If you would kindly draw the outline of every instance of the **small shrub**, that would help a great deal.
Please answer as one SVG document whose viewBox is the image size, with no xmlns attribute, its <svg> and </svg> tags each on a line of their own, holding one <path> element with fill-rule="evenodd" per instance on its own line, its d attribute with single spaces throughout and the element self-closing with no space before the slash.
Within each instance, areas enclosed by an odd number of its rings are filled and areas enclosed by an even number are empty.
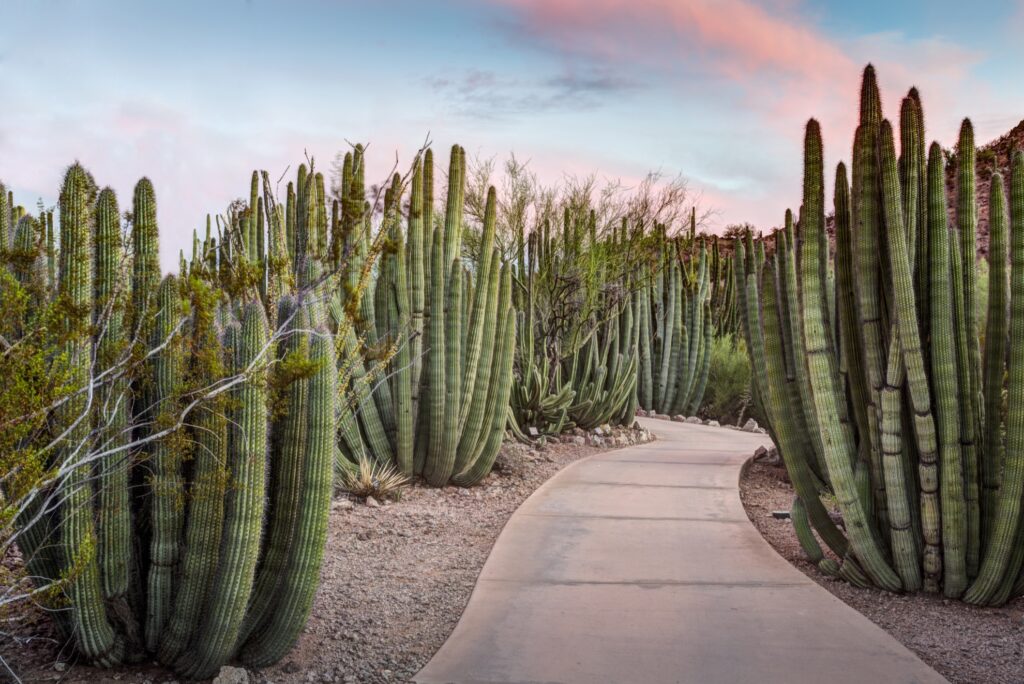
<svg viewBox="0 0 1024 684">
<path fill-rule="evenodd" d="M 730 334 L 715 338 L 712 344 L 710 372 L 702 410 L 705 417 L 717 420 L 723 423 L 734 423 L 749 413 L 751 401 L 750 383 L 751 379 L 751 369 L 744 341 Z"/>
</svg>

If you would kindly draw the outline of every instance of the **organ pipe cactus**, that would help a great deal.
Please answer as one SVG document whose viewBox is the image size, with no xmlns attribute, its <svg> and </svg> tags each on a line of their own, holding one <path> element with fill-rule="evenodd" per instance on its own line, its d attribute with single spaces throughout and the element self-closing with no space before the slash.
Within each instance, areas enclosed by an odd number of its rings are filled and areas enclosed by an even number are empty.
<svg viewBox="0 0 1024 684">
<path fill-rule="evenodd" d="M 72 622 L 78 648 L 91 660 L 106 666 L 118 664 L 124 656 L 124 643 L 109 621 L 104 605 L 100 567 L 95 555 L 97 535 L 92 514 L 92 492 L 88 468 L 79 461 L 87 452 L 80 446 L 87 441 L 90 430 L 89 409 L 86 394 L 78 393 L 58 412 L 59 434 L 63 434 L 62 461 L 68 472 L 62 484 L 61 530 L 62 548 L 66 569 L 74 576 L 68 587 Z M 77 388 L 89 385 L 91 304 L 93 284 L 92 229 L 95 218 L 91 195 L 91 180 L 84 169 L 76 163 L 67 170 L 61 192 L 61 251 L 58 295 L 64 309 L 62 336 L 66 339 L 64 353 L 72 371 L 72 381 Z"/>
<path fill-rule="evenodd" d="M 712 279 L 707 247 L 703 242 L 698 246 L 691 237 L 685 244 L 678 238 L 663 244 L 656 253 L 654 265 L 648 277 L 651 284 L 643 290 L 643 316 L 638 378 L 640 408 L 664 414 L 695 413 L 701 404 L 710 368 L 710 353 L 714 330 L 711 312 L 712 286 L 718 279 Z"/>
<path fill-rule="evenodd" d="M 774 234 L 775 264 L 750 258 L 750 245 L 738 248 L 734 266 L 747 288 L 737 291 L 754 372 L 754 385 L 768 414 L 768 424 L 797 492 L 793 519 L 802 545 L 823 572 L 891 591 L 930 591 L 982 605 L 1000 604 L 1024 588 L 1019 578 L 1024 555 L 1020 542 L 1024 471 L 1015 455 L 1021 450 L 1024 363 L 1008 340 L 1024 334 L 1024 307 L 1010 287 L 1019 260 L 1024 262 L 1024 189 L 1024 155 L 1014 151 L 1010 181 L 1010 212 L 1006 205 L 1002 175 L 992 174 L 990 198 L 989 302 L 982 353 L 976 321 L 974 142 L 969 120 L 963 123 L 957 157 L 955 222 L 948 226 L 944 152 L 934 143 L 926 155 L 920 94 L 913 89 L 901 106 L 898 158 L 893 127 L 883 118 L 873 68 L 866 68 L 862 85 L 860 122 L 855 135 L 851 192 L 842 163 L 836 172 L 834 264 L 825 249 L 822 153 L 819 125 L 808 123 L 805 147 L 804 192 L 799 221 Z M 846 528 L 835 527 L 824 505 L 821 486 L 837 500 Z M 1007 418 L 1003 419 L 1003 381 L 1007 386 Z M 812 529 L 832 553 L 827 556 L 817 544 Z M 755 258 L 764 245 L 753 244 Z"/>
<path fill-rule="evenodd" d="M 428 152 L 413 165 L 407 229 L 403 232 L 399 210 L 404 186 L 396 176 L 386 194 L 379 270 L 376 279 L 366 279 L 369 258 L 376 249 L 361 201 L 364 184 L 360 147 L 345 166 L 341 232 L 351 244 L 356 263 L 330 303 L 331 324 L 340 342 L 341 390 L 351 392 L 350 406 L 343 407 L 339 438 L 342 455 L 339 468 L 351 468 L 364 455 L 379 462 L 392 464 L 407 475 L 422 474 L 430 485 L 473 484 L 489 472 L 495 453 L 486 448 L 503 437 L 506 409 L 495 406 L 503 386 L 511 386 L 502 353 L 504 323 L 511 306 L 510 276 L 494 247 L 497 202 L 495 192 L 488 193 L 476 268 L 470 273 L 463 264 L 465 157 L 459 146 L 452 149 L 444 223 L 432 225 L 432 154 Z M 366 330 L 368 346 L 361 348 L 355 334 Z M 492 407 L 501 415 L 500 426 L 493 416 Z"/>
<path fill-rule="evenodd" d="M 245 279 L 248 260 L 284 260 L 284 223 L 266 215 L 267 197 L 256 197 L 251 221 L 237 223 L 245 238 L 226 226 L 218 236 L 197 237 L 182 276 L 160 279 L 155 196 L 147 179 L 137 183 L 133 204 L 131 264 L 125 261 L 116 196 L 108 188 L 99 193 L 91 176 L 77 163 L 68 170 L 61 193 L 60 242 L 47 240 L 46 219 L 19 215 L 21 249 L 5 250 L 17 281 L 43 305 L 59 311 L 55 369 L 65 366 L 72 393 L 53 413 L 55 485 L 31 496 L 18 520 L 18 542 L 30 573 L 41 583 L 64 589 L 69 610 L 54 614 L 58 627 L 87 661 L 106 667 L 152 655 L 185 677 L 208 677 L 236 656 L 254 666 L 269 664 L 290 649 L 307 618 L 318 581 L 326 536 L 338 419 L 333 337 L 312 323 L 322 314 L 320 273 L 326 256 L 324 219 L 314 205 L 295 228 L 304 290 L 283 298 L 274 315 L 286 323 L 271 339 L 265 308 L 271 294 L 292 287 L 290 278 Z M 49 252 L 60 262 L 52 297 L 47 288 Z M 268 402 L 280 394 L 290 411 Z M 318 175 L 310 173 L 307 180 L 317 194 Z M 267 490 L 267 470 L 276 474 Z"/>
</svg>

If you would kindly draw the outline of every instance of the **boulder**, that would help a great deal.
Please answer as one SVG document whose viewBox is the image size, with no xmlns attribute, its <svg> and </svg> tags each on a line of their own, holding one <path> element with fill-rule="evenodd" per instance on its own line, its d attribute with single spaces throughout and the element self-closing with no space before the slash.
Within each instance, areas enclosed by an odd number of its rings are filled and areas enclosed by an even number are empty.
<svg viewBox="0 0 1024 684">
<path fill-rule="evenodd" d="M 759 427 L 757 422 L 753 418 L 749 418 L 743 426 L 741 430 L 748 432 L 756 432 Z"/>
<path fill-rule="evenodd" d="M 694 416 L 690 416 L 685 419 L 685 423 L 690 424 L 702 424 L 701 418 Z"/>
</svg>

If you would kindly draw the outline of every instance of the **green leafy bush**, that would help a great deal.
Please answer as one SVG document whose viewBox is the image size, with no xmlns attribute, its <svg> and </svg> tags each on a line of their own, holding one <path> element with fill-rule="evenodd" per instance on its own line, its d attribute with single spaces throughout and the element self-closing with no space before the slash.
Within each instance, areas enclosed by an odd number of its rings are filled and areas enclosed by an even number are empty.
<svg viewBox="0 0 1024 684">
<path fill-rule="evenodd" d="M 751 401 L 750 382 L 751 369 L 744 341 L 729 334 L 714 338 L 712 343 L 710 372 L 701 413 L 704 417 L 717 420 L 723 423 L 736 423 L 749 414 Z"/>
</svg>

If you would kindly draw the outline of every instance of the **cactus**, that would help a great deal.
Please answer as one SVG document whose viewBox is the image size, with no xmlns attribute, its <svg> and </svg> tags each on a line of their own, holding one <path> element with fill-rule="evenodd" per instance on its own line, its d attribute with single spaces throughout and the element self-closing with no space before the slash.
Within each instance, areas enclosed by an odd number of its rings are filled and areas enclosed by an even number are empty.
<svg viewBox="0 0 1024 684">
<path fill-rule="evenodd" d="M 259 368 L 259 357 L 267 343 L 267 326 L 264 312 L 259 304 L 251 303 L 246 306 L 241 327 L 232 333 L 227 346 L 232 356 L 232 370 L 237 373 L 247 372 L 249 376 L 237 391 L 235 408 L 230 422 L 232 426 L 228 459 L 230 466 L 231 485 L 228 495 L 220 561 L 217 574 L 210 587 L 210 601 L 194 646 L 193 661 L 181 670 L 184 675 L 194 678 L 210 678 L 235 651 L 253 586 L 260 549 L 260 534 L 265 506 L 266 437 L 267 427 L 265 371 Z"/>
<path fill-rule="evenodd" d="M 124 643 L 108 619 L 103 602 L 102 579 L 95 551 L 97 537 L 92 512 L 92 491 L 89 471 L 79 460 L 85 455 L 79 446 L 88 439 L 90 424 L 86 395 L 77 393 L 59 412 L 60 432 L 66 431 L 62 459 L 68 473 L 60 486 L 62 491 L 61 524 L 62 549 L 66 570 L 72 578 L 68 590 L 77 648 L 90 660 L 108 667 L 119 663 L 124 655 Z M 91 307 L 93 292 L 92 230 L 95 219 L 91 197 L 91 180 L 81 165 L 75 164 L 68 169 L 61 192 L 61 251 L 58 296 L 64 311 L 62 336 L 66 340 L 64 354 L 72 370 L 75 387 L 86 387 L 91 381 L 89 374 Z"/>
<path fill-rule="evenodd" d="M 280 501 L 297 499 L 291 530 L 291 545 L 282 571 L 281 586 L 275 598 L 272 613 L 256 627 L 240 654 L 241 660 L 252 666 L 268 665 L 282 658 L 294 644 L 309 615 L 318 581 L 327 535 L 327 522 L 333 485 L 333 447 L 335 436 L 335 411 L 336 373 L 331 338 L 318 331 L 310 344 L 310 358 L 316 366 L 316 372 L 308 384 L 308 416 L 306 420 L 307 437 L 303 453 L 297 454 L 301 468 L 297 471 L 298 479 L 290 483 L 300 491 L 281 492 Z M 291 423 L 296 418 L 290 415 L 284 420 Z M 279 481 L 278 486 L 283 488 L 286 484 Z"/>
<path fill-rule="evenodd" d="M 861 118 L 854 140 L 853 189 L 848 195 L 844 165 L 836 171 L 835 303 L 831 303 L 828 253 L 822 250 L 824 229 L 820 131 L 813 119 L 808 125 L 805 146 L 804 193 L 799 222 L 774 235 L 777 265 L 758 263 L 763 243 L 738 247 L 733 269 L 747 286 L 735 293 L 747 315 L 742 325 L 749 342 L 755 387 L 768 411 L 768 423 L 798 494 L 792 513 L 799 541 L 822 572 L 891 591 L 930 591 L 982 605 L 1000 604 L 1024 588 L 1019 578 L 1024 557 L 1020 502 L 1024 471 L 1015 455 L 1022 432 L 1019 406 L 1024 377 L 1009 342 L 1024 314 L 1009 288 L 1019 261 L 1024 262 L 1024 243 L 1015 232 L 1018 215 L 1024 216 L 1024 154 L 1015 151 L 1011 180 L 1011 273 L 1007 272 L 1007 212 L 1002 176 L 994 173 L 988 202 L 991 224 L 989 305 L 983 355 L 975 325 L 975 201 L 973 135 L 969 120 L 962 126 L 957 171 L 957 229 L 948 228 L 944 155 L 936 142 L 930 146 L 925 164 L 923 118 L 919 93 L 913 89 L 901 103 L 899 160 L 892 125 L 883 119 L 873 69 L 866 68 L 862 85 Z M 822 513 L 821 486 L 836 497 L 845 522 L 845 535 Z M 1010 353 L 1004 446 L 1002 404 L 1007 349 Z M 839 557 L 838 565 L 824 556 L 811 530 Z"/>
<path fill-rule="evenodd" d="M 116 197 L 112 189 L 106 188 L 99 195 L 96 210 L 94 322 L 97 326 L 95 343 L 97 362 L 100 371 L 113 367 L 126 351 L 127 343 L 124 326 L 124 305 L 127 294 L 120 281 L 123 259 L 120 226 L 120 218 Z M 128 453 L 112 449 L 100 464 L 98 527 L 100 537 L 99 552 L 104 584 L 104 595 L 109 599 L 124 596 L 128 589 L 132 552 L 132 523 L 129 502 Z M 124 446 L 128 440 L 127 428 L 129 419 L 126 397 L 127 385 L 122 377 L 109 386 L 101 386 L 98 392 L 94 422 L 110 440 L 111 447 Z"/>
<path fill-rule="evenodd" d="M 184 520 L 183 509 L 179 497 L 184 485 L 181 470 L 181 455 L 169 436 L 155 441 L 151 452 L 152 466 L 152 533 L 150 542 L 147 599 L 146 643 L 149 651 L 157 651 L 164 625 L 170 614 L 174 580 L 179 560 L 180 538 Z M 163 348 L 153 356 L 151 382 L 152 406 L 147 407 L 154 423 L 153 431 L 162 430 L 168 422 L 176 420 L 177 409 L 175 395 L 180 378 L 180 355 L 175 327 L 180 317 L 177 280 L 169 275 L 160 283 L 155 304 L 157 312 L 150 343 L 153 349 Z"/>
<path fill-rule="evenodd" d="M 220 556 L 220 546 L 224 516 L 224 499 L 228 484 L 228 426 L 225 400 L 217 399 L 197 408 L 192 435 L 194 442 L 194 469 L 188 497 L 189 513 L 183 535 L 184 547 L 181 578 L 178 583 L 171 615 L 164 629 L 158 651 L 160 661 L 173 667 L 185 650 L 194 642 L 196 627 L 200 622 L 209 586 L 213 580 Z M 221 358 L 221 337 L 212 310 L 197 296 L 193 311 L 193 372 L 202 377 L 212 379 L 223 375 L 224 364 Z"/>
<path fill-rule="evenodd" d="M 701 404 L 709 372 L 711 342 L 715 333 L 711 310 L 711 300 L 719 296 L 715 290 L 721 285 L 717 276 L 713 279 L 706 243 L 697 241 L 695 232 L 691 231 L 686 240 L 661 238 L 655 252 L 655 270 L 646 276 L 653 284 L 646 289 L 641 306 L 640 356 L 638 364 L 639 407 L 664 414 L 695 413 Z M 655 331 L 653 341 L 647 331 Z M 717 257 L 717 251 L 710 257 L 713 262 Z"/>
<path fill-rule="evenodd" d="M 432 226 L 432 156 L 429 152 L 413 166 L 411 199 L 406 234 L 402 230 L 399 212 L 403 188 L 397 176 L 387 191 L 381 238 L 386 239 L 377 276 L 363 287 L 369 259 L 379 248 L 370 238 L 362 205 L 363 167 L 361 147 L 345 162 L 340 233 L 351 243 L 354 261 L 330 305 L 332 326 L 339 338 L 341 383 L 352 395 L 351 406 L 343 409 L 340 438 L 341 468 L 353 468 L 365 450 L 378 462 L 394 464 L 404 474 L 421 473 L 430 485 L 473 484 L 489 472 L 494 455 L 486 449 L 496 430 L 503 435 L 505 409 L 497 409 L 503 426 L 494 428 L 495 396 L 507 379 L 500 358 L 502 338 L 497 334 L 509 311 L 511 294 L 502 300 L 503 279 L 509 279 L 493 246 L 496 220 L 496 193 L 489 192 L 478 261 L 472 274 L 462 265 L 462 247 L 465 162 L 463 151 L 457 145 L 452 150 L 446 214 L 443 225 Z M 367 345 L 360 346 L 357 332 L 365 332 Z M 387 380 L 374 379 L 384 373 Z"/>
</svg>

